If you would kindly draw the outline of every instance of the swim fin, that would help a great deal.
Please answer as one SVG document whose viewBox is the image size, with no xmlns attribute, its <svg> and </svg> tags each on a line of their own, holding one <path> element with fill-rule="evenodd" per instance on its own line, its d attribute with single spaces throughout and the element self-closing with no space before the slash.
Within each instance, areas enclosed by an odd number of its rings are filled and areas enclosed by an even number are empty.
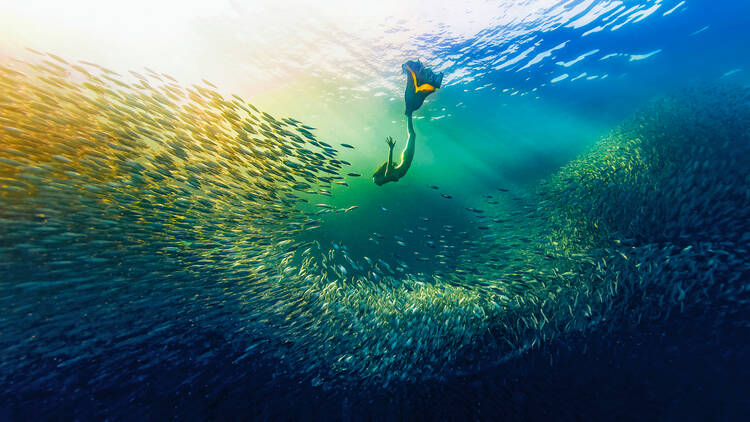
<svg viewBox="0 0 750 422">
<path fill-rule="evenodd" d="M 402 65 L 402 69 L 407 77 L 407 81 L 405 93 L 405 104 L 406 108 L 405 113 L 408 115 L 420 108 L 428 95 L 440 88 L 443 76 L 442 72 L 436 74 L 431 70 L 423 66 L 420 61 L 414 61 L 410 60 Z"/>
</svg>

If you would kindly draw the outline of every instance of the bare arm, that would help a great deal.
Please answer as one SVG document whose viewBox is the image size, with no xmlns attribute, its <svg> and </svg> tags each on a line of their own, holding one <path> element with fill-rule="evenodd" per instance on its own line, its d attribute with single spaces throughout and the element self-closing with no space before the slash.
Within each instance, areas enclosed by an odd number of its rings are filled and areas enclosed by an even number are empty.
<svg viewBox="0 0 750 422">
<path fill-rule="evenodd" d="M 408 125 L 408 136 L 407 143 L 401 155 L 401 162 L 396 166 L 392 159 L 395 142 L 392 137 L 385 138 L 389 148 L 387 161 L 378 168 L 373 175 L 373 181 L 379 186 L 389 182 L 393 182 L 397 181 L 405 175 L 409 168 L 413 159 L 415 147 L 415 140 L 416 136 L 413 127 L 411 114 L 407 113 Z"/>
<path fill-rule="evenodd" d="M 392 172 L 394 167 L 393 166 L 392 156 L 393 154 L 393 149 L 395 145 L 395 141 L 391 138 L 393 137 L 389 137 L 385 139 L 387 144 L 388 144 L 389 148 L 388 157 L 386 162 L 386 166 L 384 174 L 384 177 L 388 177 Z"/>
</svg>

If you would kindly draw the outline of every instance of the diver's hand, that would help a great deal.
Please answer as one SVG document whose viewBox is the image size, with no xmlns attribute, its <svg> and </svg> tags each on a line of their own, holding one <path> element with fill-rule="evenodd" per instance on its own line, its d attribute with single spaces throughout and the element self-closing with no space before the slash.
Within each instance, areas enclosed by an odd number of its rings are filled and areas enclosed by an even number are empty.
<svg viewBox="0 0 750 422">
<path fill-rule="evenodd" d="M 386 138 L 386 142 L 390 149 L 391 147 L 391 149 L 395 146 L 395 142 L 392 137 L 391 138 L 390 136 Z"/>
</svg>

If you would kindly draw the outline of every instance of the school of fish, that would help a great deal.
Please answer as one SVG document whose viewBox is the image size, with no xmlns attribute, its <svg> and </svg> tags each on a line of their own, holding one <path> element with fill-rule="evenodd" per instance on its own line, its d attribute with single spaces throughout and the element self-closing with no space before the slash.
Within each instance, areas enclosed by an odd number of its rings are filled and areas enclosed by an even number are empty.
<svg viewBox="0 0 750 422">
<path fill-rule="evenodd" d="M 55 381 L 61 388 L 97 390 L 117 379 L 121 385 L 137 384 L 155 366 L 179 366 L 181 360 L 211 360 L 213 351 L 187 357 L 170 348 L 192 331 L 219 332 L 232 347 L 236 367 L 266 362 L 312 386 L 368 385 L 383 388 L 399 383 L 417 383 L 480 370 L 480 366 L 513 359 L 529 349 L 561 340 L 572 333 L 596 332 L 602 337 L 619 325 L 666 318 L 687 308 L 706 307 L 729 317 L 750 304 L 750 130 L 748 90 L 723 88 L 697 89 L 656 101 L 528 193 L 499 188 L 466 209 L 475 229 L 453 234 L 453 227 L 420 230 L 432 255 L 420 254 L 416 260 L 436 263 L 432 271 L 413 271 L 408 262 L 354 256 L 341 244 L 325 245 L 308 237 L 324 224 L 323 214 L 358 212 L 358 205 L 338 209 L 320 201 L 352 174 L 333 146 L 315 138 L 314 129 L 292 118 L 274 118 L 236 96 L 224 98 L 212 84 L 182 86 L 170 76 L 148 69 L 125 76 L 89 62 L 72 62 L 40 52 L 37 61 L 11 61 L 0 66 L 0 307 L 5 310 L 0 320 L 0 383 L 24 392 Z M 77 372 L 93 365 L 101 376 L 83 381 L 76 379 Z M 115 370 L 122 361 L 138 362 L 127 374 Z M 159 349 L 163 352 L 136 359 L 142 348 Z M 404 239 L 396 238 L 397 247 L 411 248 Z M 376 232 L 371 241 L 384 241 Z"/>
</svg>

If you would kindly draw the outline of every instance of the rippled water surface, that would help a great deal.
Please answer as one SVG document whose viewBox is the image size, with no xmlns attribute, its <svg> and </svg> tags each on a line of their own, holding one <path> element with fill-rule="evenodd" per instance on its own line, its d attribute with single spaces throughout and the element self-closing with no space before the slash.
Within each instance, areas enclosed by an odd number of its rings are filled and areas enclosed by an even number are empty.
<svg viewBox="0 0 750 422">
<path fill-rule="evenodd" d="M 750 102 L 748 5 L 741 1 L 666 0 L 638 1 L 557 0 L 436 2 L 316 2 L 283 0 L 214 2 L 12 2 L 0 12 L 0 359 L 0 420 L 739 420 L 750 411 L 750 332 Z M 415 155 L 409 171 L 399 182 L 376 186 L 371 175 L 387 158 L 386 136 L 395 138 L 397 157 L 407 141 L 402 63 L 417 59 L 444 79 L 414 115 Z"/>
</svg>

